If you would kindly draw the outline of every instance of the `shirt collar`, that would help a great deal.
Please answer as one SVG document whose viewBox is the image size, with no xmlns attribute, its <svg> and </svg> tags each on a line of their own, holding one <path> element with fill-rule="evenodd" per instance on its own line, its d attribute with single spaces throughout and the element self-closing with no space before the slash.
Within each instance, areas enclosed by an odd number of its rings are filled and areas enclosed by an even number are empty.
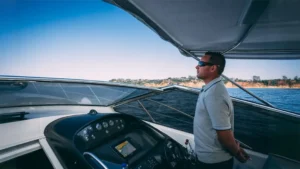
<svg viewBox="0 0 300 169">
<path fill-rule="evenodd" d="M 206 91 L 215 84 L 221 81 L 222 79 L 219 77 L 215 78 L 215 79 L 211 81 L 207 84 L 202 87 L 203 90 Z"/>
</svg>

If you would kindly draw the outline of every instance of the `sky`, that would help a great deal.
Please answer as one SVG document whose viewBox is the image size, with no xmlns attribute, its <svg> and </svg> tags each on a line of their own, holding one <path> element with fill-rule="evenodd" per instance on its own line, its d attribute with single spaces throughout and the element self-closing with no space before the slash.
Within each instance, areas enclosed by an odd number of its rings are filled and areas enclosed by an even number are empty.
<svg viewBox="0 0 300 169">
<path fill-rule="evenodd" d="M 48 1 L 0 0 L 0 75 L 29 76 L 84 79 L 105 81 L 116 78 L 133 79 L 161 79 L 171 77 L 179 77 L 196 76 L 196 71 L 195 67 L 197 63 L 194 59 L 188 57 L 182 56 L 174 46 L 163 40 L 153 31 L 126 12 L 116 7 L 99 0 L 73 1 L 66 1 L 58 0 Z M 269 79 L 280 78 L 284 75 L 289 78 L 300 77 L 300 60 L 281 61 L 251 60 L 229 60 L 228 58 L 224 74 L 227 76 L 242 79 L 252 79 L 253 74 L 259 76 L 263 79 Z"/>
</svg>

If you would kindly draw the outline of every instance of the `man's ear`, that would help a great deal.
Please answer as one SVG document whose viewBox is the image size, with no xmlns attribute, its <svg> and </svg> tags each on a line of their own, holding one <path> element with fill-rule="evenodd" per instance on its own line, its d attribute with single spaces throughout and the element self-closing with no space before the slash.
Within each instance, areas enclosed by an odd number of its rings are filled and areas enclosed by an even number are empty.
<svg viewBox="0 0 300 169">
<path fill-rule="evenodd" d="M 214 66 L 211 66 L 210 71 L 212 72 L 217 71 L 217 69 L 216 65 L 212 65 Z"/>
</svg>

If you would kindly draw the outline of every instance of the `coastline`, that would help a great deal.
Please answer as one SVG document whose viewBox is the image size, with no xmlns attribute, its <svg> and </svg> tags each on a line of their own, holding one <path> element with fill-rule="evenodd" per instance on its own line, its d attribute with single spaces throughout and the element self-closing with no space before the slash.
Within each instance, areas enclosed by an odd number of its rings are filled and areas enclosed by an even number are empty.
<svg viewBox="0 0 300 169">
<path fill-rule="evenodd" d="M 263 89 L 300 89 L 300 84 L 290 85 L 292 86 L 286 85 L 280 85 L 276 86 L 272 85 L 268 86 L 261 83 L 245 82 L 237 82 L 238 84 L 244 88 L 248 88 Z M 202 87 L 204 84 L 204 82 L 182 82 L 178 83 L 158 83 L 160 84 L 152 83 L 145 83 L 144 86 L 149 87 L 157 87 L 155 88 L 161 87 L 165 87 L 171 85 L 177 85 L 194 88 L 202 88 Z M 232 82 L 228 82 L 225 84 L 226 88 L 238 88 L 238 87 L 231 83 Z"/>
<path fill-rule="evenodd" d="M 158 80 L 138 79 L 113 79 L 109 81 L 111 82 L 115 82 L 122 83 L 131 84 L 148 87 L 159 88 L 174 85 L 178 85 L 193 88 L 202 88 L 203 85 L 205 85 L 203 81 L 192 77 L 184 78 L 186 77 L 183 77 L 179 78 L 171 78 Z M 244 80 L 238 79 L 240 80 L 235 80 L 235 84 L 236 83 L 244 88 L 271 89 L 300 89 L 300 80 L 294 80 L 288 79 L 284 80 L 280 79 L 262 80 L 256 81 L 248 80 Z M 223 80 L 224 84 L 225 84 L 226 88 L 238 88 L 238 87 L 227 80 Z"/>
<path fill-rule="evenodd" d="M 267 88 L 274 89 L 300 89 L 300 84 L 295 84 L 287 85 L 289 84 L 277 85 L 266 85 L 260 82 L 235 82 L 244 88 L 254 88 L 269 89 Z M 228 82 L 224 85 L 228 88 L 238 88 L 238 87 L 231 83 L 232 82 Z"/>
<path fill-rule="evenodd" d="M 300 88 L 298 87 L 245 87 L 243 88 L 250 89 L 299 89 L 300 91 Z M 237 87 L 227 87 L 225 88 L 230 88 L 234 89 L 235 88 L 239 88 Z"/>
</svg>

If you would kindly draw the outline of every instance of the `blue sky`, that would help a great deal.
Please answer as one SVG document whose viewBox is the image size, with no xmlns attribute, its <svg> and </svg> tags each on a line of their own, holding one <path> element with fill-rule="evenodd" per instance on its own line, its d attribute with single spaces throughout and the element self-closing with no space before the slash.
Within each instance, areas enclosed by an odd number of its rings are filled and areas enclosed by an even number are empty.
<svg viewBox="0 0 300 169">
<path fill-rule="evenodd" d="M 97 80 L 109 80 L 115 78 L 148 79 L 159 79 L 171 77 L 179 77 L 192 75 L 196 75 L 195 60 L 181 55 L 175 47 L 164 41 L 147 27 L 125 12 L 111 5 L 98 0 L 92 1 L 41 1 L 1 0 L 0 5 L 0 75 L 34 76 L 68 78 L 75 78 Z M 230 77 L 234 77 L 244 79 L 250 79 L 254 75 L 258 75 L 263 79 L 281 78 L 284 74 L 291 79 L 295 76 L 300 76 L 300 60 L 284 61 L 277 61 L 227 60 L 227 65 L 224 74 Z"/>
</svg>

